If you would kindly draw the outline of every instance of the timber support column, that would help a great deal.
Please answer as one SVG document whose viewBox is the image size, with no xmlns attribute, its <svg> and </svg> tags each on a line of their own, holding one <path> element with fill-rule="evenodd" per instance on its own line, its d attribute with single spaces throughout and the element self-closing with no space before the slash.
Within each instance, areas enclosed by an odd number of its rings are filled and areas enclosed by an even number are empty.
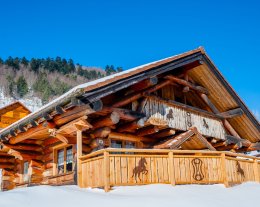
<svg viewBox="0 0 260 207">
<path fill-rule="evenodd" d="M 175 186 L 176 185 L 175 180 L 174 167 L 174 163 L 173 152 L 169 152 L 168 154 L 169 160 L 169 166 L 168 164 L 169 168 L 170 176 L 170 181 L 171 185 Z"/>
<path fill-rule="evenodd" d="M 110 165 L 109 152 L 105 151 L 104 154 L 104 188 L 105 192 L 108 192 L 110 189 Z"/>
<path fill-rule="evenodd" d="M 221 169 L 223 178 L 223 184 L 226 186 L 224 187 L 229 187 L 228 179 L 227 175 L 226 166 L 226 162 L 225 153 L 221 153 L 221 162 L 222 168 L 221 166 L 222 171 Z"/>
<path fill-rule="evenodd" d="M 258 168 L 258 161 L 259 160 L 255 159 L 254 160 L 253 166 L 254 170 L 255 182 L 260 182 L 260 176 Z"/>
<path fill-rule="evenodd" d="M 82 155 L 82 130 L 78 128 L 77 131 L 77 183 L 79 187 L 82 187 L 82 167 L 80 158 Z"/>
</svg>

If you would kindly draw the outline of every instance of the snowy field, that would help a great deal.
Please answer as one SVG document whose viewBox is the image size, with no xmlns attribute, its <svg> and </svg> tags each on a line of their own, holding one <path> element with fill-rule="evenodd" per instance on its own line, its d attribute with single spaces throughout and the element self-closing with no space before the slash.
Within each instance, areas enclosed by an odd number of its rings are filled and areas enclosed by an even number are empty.
<svg viewBox="0 0 260 207">
<path fill-rule="evenodd" d="M 11 191 L 4 192 L 0 192 L 0 207 L 74 207 L 97 207 L 147 207 L 167 206 L 186 207 L 222 207 L 233 206 L 240 207 L 251 206 L 249 207 L 259 206 L 260 184 L 252 183 L 247 183 L 230 188 L 226 188 L 222 185 L 185 185 L 173 187 L 170 185 L 153 185 L 125 187 L 118 187 L 106 194 L 102 189 L 81 189 L 75 186 L 64 186 L 60 187 L 42 186 L 16 189 Z"/>
</svg>

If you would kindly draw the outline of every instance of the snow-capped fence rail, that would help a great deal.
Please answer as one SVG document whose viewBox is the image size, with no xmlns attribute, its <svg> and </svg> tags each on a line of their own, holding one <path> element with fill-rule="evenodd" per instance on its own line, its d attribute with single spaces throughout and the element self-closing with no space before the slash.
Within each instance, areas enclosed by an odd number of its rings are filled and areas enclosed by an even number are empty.
<svg viewBox="0 0 260 207">
<path fill-rule="evenodd" d="M 163 183 L 175 185 L 180 184 L 208 184 L 223 183 L 227 187 L 232 185 L 249 181 L 253 181 L 260 182 L 260 159 L 255 157 L 239 154 L 227 152 L 200 151 L 182 150 L 176 150 L 134 149 L 119 149 L 107 148 L 109 149 L 100 150 L 90 154 L 81 157 L 81 168 L 82 176 L 79 185 L 82 187 L 103 187 L 107 192 L 113 186 L 136 185 L 140 185 L 156 183 Z"/>
</svg>

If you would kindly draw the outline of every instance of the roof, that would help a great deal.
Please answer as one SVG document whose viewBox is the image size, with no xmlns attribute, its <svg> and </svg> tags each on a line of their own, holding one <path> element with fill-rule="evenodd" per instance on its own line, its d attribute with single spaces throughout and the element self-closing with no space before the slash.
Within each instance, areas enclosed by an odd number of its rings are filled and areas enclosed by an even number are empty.
<svg viewBox="0 0 260 207">
<path fill-rule="evenodd" d="M 25 111 L 31 113 L 31 111 L 23 104 L 19 101 L 16 101 L 12 103 L 1 108 L 0 109 L 0 116 L 8 112 L 18 108 L 18 107 L 22 107 Z"/>
<path fill-rule="evenodd" d="M 237 105 L 242 108 L 245 113 L 244 119 L 248 119 L 254 128 L 255 139 L 260 141 L 260 125 L 259 123 L 237 94 L 235 93 L 233 89 L 227 82 L 219 71 L 207 55 L 202 47 L 199 48 L 177 55 L 153 62 L 146 64 L 127 70 L 99 79 L 79 85 L 73 88 L 66 93 L 56 99 L 45 105 L 36 111 L 28 115 L 22 119 L 3 129 L 0 133 L 1 136 L 5 135 L 9 133 L 11 129 L 14 129 L 20 125 L 28 123 L 30 119 L 35 119 L 39 117 L 44 113 L 48 113 L 49 111 L 54 109 L 56 106 L 65 104 L 72 98 L 76 97 L 80 97 L 86 99 L 88 103 L 97 100 L 109 94 L 127 87 L 135 83 L 148 77 L 152 77 L 167 71 L 173 70 L 192 62 L 201 60 L 205 62 L 207 66 L 211 70 L 206 73 L 212 73 L 214 77 L 212 80 L 216 80 L 223 86 L 223 90 L 226 90 L 228 94 L 232 100 L 235 104 L 229 106 L 231 108 L 235 105 Z M 204 87 L 206 85 L 205 81 L 199 79 L 194 76 L 193 78 L 200 84 Z M 217 97 L 218 95 L 216 91 L 212 91 L 212 97 Z M 113 86 L 115 90 L 110 90 Z"/>
</svg>

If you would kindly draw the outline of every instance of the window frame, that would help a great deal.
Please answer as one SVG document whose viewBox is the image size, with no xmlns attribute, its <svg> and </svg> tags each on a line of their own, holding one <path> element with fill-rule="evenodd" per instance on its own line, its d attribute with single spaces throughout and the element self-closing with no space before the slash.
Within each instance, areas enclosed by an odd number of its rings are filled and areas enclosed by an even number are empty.
<svg viewBox="0 0 260 207">
<path fill-rule="evenodd" d="M 53 162 L 54 163 L 53 170 L 53 176 L 60 176 L 68 174 L 72 172 L 73 172 L 73 166 L 74 162 L 73 158 L 74 146 L 71 144 L 67 145 L 69 144 L 63 144 L 59 145 L 53 148 L 53 153 L 54 157 Z M 64 169 L 63 173 L 61 174 L 58 173 L 58 151 L 60 150 L 63 149 L 64 151 L 63 167 Z M 71 147 L 72 149 L 72 171 L 68 171 L 67 173 L 67 148 L 68 148 Z"/>
</svg>

